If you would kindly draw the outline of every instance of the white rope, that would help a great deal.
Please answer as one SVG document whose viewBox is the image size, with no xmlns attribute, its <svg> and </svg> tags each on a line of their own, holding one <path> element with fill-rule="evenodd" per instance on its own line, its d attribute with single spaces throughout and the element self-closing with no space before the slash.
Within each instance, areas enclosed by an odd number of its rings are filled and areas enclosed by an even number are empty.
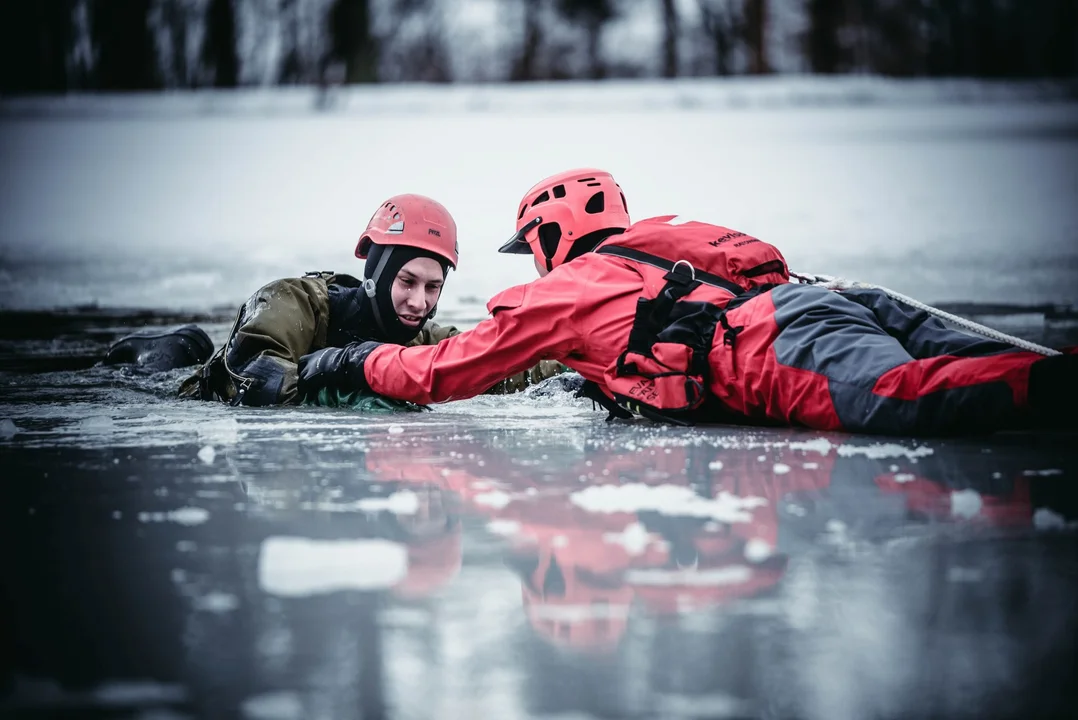
<svg viewBox="0 0 1078 720">
<path fill-rule="evenodd" d="M 902 294 L 881 286 L 824 275 L 802 274 L 790 272 L 790 276 L 802 283 L 817 285 L 833 290 L 858 289 L 877 289 L 899 302 L 927 312 L 960 327 L 998 341 L 1008 343 L 1022 349 L 1048 356 L 1062 355 L 1060 351 L 1012 336 L 962 317 L 940 310 Z"/>
</svg>

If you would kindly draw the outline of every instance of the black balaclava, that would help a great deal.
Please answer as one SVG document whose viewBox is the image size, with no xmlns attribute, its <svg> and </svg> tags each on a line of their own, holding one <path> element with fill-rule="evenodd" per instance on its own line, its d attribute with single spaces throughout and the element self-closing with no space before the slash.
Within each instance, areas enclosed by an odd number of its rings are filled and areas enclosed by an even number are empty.
<svg viewBox="0 0 1078 720">
<path fill-rule="evenodd" d="M 365 262 L 363 286 L 354 287 L 329 286 L 330 324 L 327 340 L 328 346 L 337 347 L 358 340 L 373 340 L 405 345 L 418 335 L 423 326 L 411 327 L 401 322 L 394 309 L 392 299 L 392 284 L 401 268 L 416 257 L 429 257 L 437 261 L 443 269 L 443 280 L 448 272 L 448 262 L 440 256 L 422 249 L 401 245 L 382 245 L 372 244 Z M 427 320 L 434 317 L 436 308 L 432 308 Z"/>
<path fill-rule="evenodd" d="M 364 291 L 372 306 L 372 315 L 379 329 L 386 336 L 387 341 L 402 344 L 415 338 L 422 326 L 417 328 L 408 326 L 401 322 L 394 309 L 391 295 L 392 285 L 398 273 L 405 264 L 418 257 L 428 257 L 437 261 L 442 268 L 444 281 L 448 271 L 448 262 L 443 258 L 431 252 L 410 246 L 400 245 L 372 245 L 369 251 L 364 270 Z M 425 319 L 430 320 L 435 314 L 436 306 Z"/>
</svg>

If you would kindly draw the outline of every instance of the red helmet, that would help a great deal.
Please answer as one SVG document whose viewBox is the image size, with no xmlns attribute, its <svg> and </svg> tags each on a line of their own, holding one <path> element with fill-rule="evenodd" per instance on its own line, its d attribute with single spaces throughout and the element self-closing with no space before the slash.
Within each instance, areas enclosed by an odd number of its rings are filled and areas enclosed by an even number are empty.
<svg viewBox="0 0 1078 720">
<path fill-rule="evenodd" d="M 456 270 L 458 259 L 457 229 L 454 219 L 445 207 L 431 198 L 415 194 L 406 194 L 392 197 L 383 203 L 374 214 L 356 246 L 355 257 L 366 260 L 371 243 L 381 245 L 402 245 L 423 249 L 445 259 Z"/>
<path fill-rule="evenodd" d="M 620 187 L 608 172 L 596 169 L 579 169 L 564 172 L 546 179 L 532 187 L 525 195 L 519 207 L 515 235 L 498 250 L 504 253 L 531 254 L 545 259 L 548 271 L 577 255 L 571 253 L 575 243 L 581 238 L 599 230 L 614 229 L 625 230 L 630 224 L 625 199 Z"/>
</svg>

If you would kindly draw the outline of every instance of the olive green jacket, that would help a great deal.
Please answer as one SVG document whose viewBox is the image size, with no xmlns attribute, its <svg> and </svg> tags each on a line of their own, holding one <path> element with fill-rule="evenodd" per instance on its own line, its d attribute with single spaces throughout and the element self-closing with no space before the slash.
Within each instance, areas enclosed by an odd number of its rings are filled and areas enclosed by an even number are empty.
<svg viewBox="0 0 1078 720">
<path fill-rule="evenodd" d="M 224 346 L 180 386 L 179 397 L 257 405 L 293 404 L 301 401 L 297 389 L 300 357 L 328 346 L 327 339 L 333 335 L 330 320 L 329 284 L 356 287 L 361 282 L 348 275 L 318 273 L 302 277 L 276 280 L 260 288 L 238 311 L 235 323 Z M 566 370 L 558 363 L 544 360 L 541 364 L 499 383 L 487 392 L 493 393 L 515 392 Z M 432 345 L 460 333 L 455 327 L 428 322 L 408 345 Z M 350 336 L 362 339 L 366 336 L 362 328 L 351 328 Z"/>
</svg>

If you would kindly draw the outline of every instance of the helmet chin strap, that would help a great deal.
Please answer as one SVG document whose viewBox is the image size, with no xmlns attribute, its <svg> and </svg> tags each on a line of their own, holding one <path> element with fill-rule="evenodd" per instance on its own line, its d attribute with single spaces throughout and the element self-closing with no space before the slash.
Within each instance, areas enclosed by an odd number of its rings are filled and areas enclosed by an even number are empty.
<svg viewBox="0 0 1078 720">
<path fill-rule="evenodd" d="M 382 252 L 377 265 L 369 278 L 365 279 L 363 285 L 365 293 L 371 302 L 372 308 L 372 313 L 379 328 L 384 336 L 388 337 L 390 334 L 388 329 L 384 325 L 376 294 L 378 282 L 387 263 L 394 250 L 393 246 L 387 246 Z"/>
</svg>

